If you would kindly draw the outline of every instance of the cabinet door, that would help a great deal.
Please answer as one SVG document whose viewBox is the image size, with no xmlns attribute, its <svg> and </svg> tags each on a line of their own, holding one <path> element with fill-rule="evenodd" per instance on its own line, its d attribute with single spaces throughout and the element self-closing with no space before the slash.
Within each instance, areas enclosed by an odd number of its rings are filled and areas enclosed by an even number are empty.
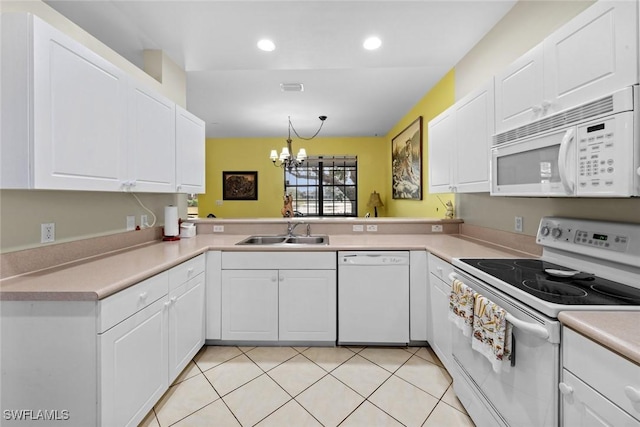
<svg viewBox="0 0 640 427">
<path fill-rule="evenodd" d="M 221 335 L 223 340 L 240 340 L 273 341 L 278 340 L 278 270 L 222 270 L 222 331 Z"/>
<path fill-rule="evenodd" d="M 429 338 L 430 322 L 429 307 L 428 303 L 429 299 L 428 280 L 427 251 L 410 251 L 410 258 L 409 296 L 410 306 L 410 341 L 427 341 Z"/>
<path fill-rule="evenodd" d="M 180 107 L 176 105 L 176 191 L 182 193 L 190 193 L 201 194 L 205 192 L 205 125 L 202 120 Z"/>
<path fill-rule="evenodd" d="M 550 103 L 549 113 L 566 109 L 611 93 L 624 87 L 638 83 L 638 30 L 637 25 L 638 1 L 598 1 L 568 23 L 552 34 L 544 42 L 544 71 L 545 99 Z"/>
<path fill-rule="evenodd" d="M 175 104 L 159 94 L 139 85 L 133 85 L 130 91 L 129 100 L 129 149 L 128 187 L 129 191 L 162 192 L 175 192 L 175 158 L 176 154 L 175 131 Z"/>
<path fill-rule="evenodd" d="M 429 193 L 447 193 L 453 191 L 452 184 L 452 171 L 451 167 L 452 155 L 456 143 L 455 124 L 455 115 L 453 107 L 451 107 L 430 121 L 428 127 L 429 173 Z"/>
<path fill-rule="evenodd" d="M 501 132 L 538 119 L 544 114 L 543 97 L 543 80 L 544 76 L 543 63 L 543 55 L 544 45 L 540 43 L 507 67 L 500 73 L 495 76 L 495 126 L 496 132 Z"/>
<path fill-rule="evenodd" d="M 127 84 L 125 76 L 121 70 L 88 49 L 37 18 L 33 18 L 33 111 L 33 188 L 46 189 L 64 189 L 102 191 L 115 191 L 119 189 L 126 172 L 126 96 Z"/>
<path fill-rule="evenodd" d="M 336 270 L 280 270 L 279 275 L 279 339 L 285 341 L 336 341 L 337 296 Z"/>
<path fill-rule="evenodd" d="M 433 330 L 431 346 L 438 357 L 439 357 L 446 369 L 450 370 L 452 367 L 452 332 L 451 323 L 448 319 L 449 301 L 450 287 L 445 283 L 434 275 L 430 275 L 430 286 L 431 308 L 430 312 L 432 317 L 431 322 Z"/>
<path fill-rule="evenodd" d="M 455 104 L 456 150 L 453 159 L 456 192 L 489 192 L 489 172 L 491 139 L 494 132 L 494 94 L 493 81 L 481 89 L 473 92 Z"/>
<path fill-rule="evenodd" d="M 604 427 L 619 426 L 637 427 L 640 423 L 640 421 L 634 418 L 593 389 L 565 369 L 562 371 L 562 382 L 560 386 L 562 401 L 562 425 L 567 426 L 591 426 L 595 427 L 600 426 Z"/>
<path fill-rule="evenodd" d="M 204 272 L 191 279 L 169 294 L 169 338 L 168 342 L 169 348 L 169 379 L 170 383 L 177 377 L 204 344 L 205 328 L 205 295 Z"/>
<path fill-rule="evenodd" d="M 208 251 L 206 254 L 206 331 L 205 339 L 209 340 L 221 340 L 221 251 Z"/>
<path fill-rule="evenodd" d="M 167 319 L 166 300 L 163 298 L 148 306 L 115 326 L 99 336 L 100 370 L 100 390 L 101 404 L 100 409 L 102 426 L 136 426 L 165 392 L 168 386 L 168 370 Z"/>
</svg>

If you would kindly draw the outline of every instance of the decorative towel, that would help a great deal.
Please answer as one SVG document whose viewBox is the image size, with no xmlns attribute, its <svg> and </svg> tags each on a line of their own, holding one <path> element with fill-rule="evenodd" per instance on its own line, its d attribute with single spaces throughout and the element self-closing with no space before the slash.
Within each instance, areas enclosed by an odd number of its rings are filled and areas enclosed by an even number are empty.
<svg viewBox="0 0 640 427">
<path fill-rule="evenodd" d="M 449 313 L 448 317 L 463 333 L 466 337 L 471 337 L 473 321 L 473 313 L 475 294 L 473 290 L 462 282 L 457 279 L 453 281 L 449 301 Z"/>
<path fill-rule="evenodd" d="M 473 331 L 472 348 L 478 351 L 486 357 L 491 362 L 494 372 L 499 373 L 503 370 L 509 371 L 512 352 L 512 325 L 505 319 L 507 314 L 505 310 L 482 295 L 476 294 L 473 319 Z"/>
</svg>

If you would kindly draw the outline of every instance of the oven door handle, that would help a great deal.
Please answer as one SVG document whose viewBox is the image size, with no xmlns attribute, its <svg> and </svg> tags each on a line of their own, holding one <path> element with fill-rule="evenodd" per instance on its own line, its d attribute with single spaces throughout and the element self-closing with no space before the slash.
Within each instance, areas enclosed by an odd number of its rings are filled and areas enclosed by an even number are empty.
<svg viewBox="0 0 640 427">
<path fill-rule="evenodd" d="M 543 339 L 548 340 L 550 336 L 548 330 L 542 326 L 537 324 L 526 322 L 519 319 L 507 312 L 505 319 L 515 327 L 525 332 L 533 335 L 539 338 Z M 459 276 L 455 273 L 450 273 L 448 277 L 452 283 L 454 279 L 460 280 Z"/>
</svg>

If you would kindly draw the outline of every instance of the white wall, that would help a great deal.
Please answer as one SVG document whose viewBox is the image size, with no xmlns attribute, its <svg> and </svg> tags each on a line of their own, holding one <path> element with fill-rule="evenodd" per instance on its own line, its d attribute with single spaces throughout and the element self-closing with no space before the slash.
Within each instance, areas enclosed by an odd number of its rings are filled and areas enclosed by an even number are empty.
<svg viewBox="0 0 640 427">
<path fill-rule="evenodd" d="M 591 5 L 594 1 L 547 1 L 543 0 L 527 1 L 520 0 L 512 9 L 455 67 L 456 91 L 456 99 L 460 98 L 488 80 L 506 66 L 540 42 L 548 35 Z M 632 199 L 578 199 L 490 197 L 487 192 L 476 194 L 460 194 L 456 196 L 457 215 L 470 224 L 513 232 L 515 215 L 523 217 L 524 234 L 535 235 L 541 216 L 552 215 L 640 223 L 640 198 Z"/>
</svg>

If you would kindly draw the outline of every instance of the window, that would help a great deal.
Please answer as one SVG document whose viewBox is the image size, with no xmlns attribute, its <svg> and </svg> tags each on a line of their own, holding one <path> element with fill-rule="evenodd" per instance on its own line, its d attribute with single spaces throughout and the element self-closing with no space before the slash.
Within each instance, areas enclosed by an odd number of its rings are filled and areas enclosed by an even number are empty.
<svg viewBox="0 0 640 427">
<path fill-rule="evenodd" d="M 305 216 L 357 216 L 357 156 L 322 156 L 314 157 L 310 156 L 300 167 L 284 171 L 285 193 L 290 194 L 293 200 L 293 209 L 296 215 Z"/>
</svg>

